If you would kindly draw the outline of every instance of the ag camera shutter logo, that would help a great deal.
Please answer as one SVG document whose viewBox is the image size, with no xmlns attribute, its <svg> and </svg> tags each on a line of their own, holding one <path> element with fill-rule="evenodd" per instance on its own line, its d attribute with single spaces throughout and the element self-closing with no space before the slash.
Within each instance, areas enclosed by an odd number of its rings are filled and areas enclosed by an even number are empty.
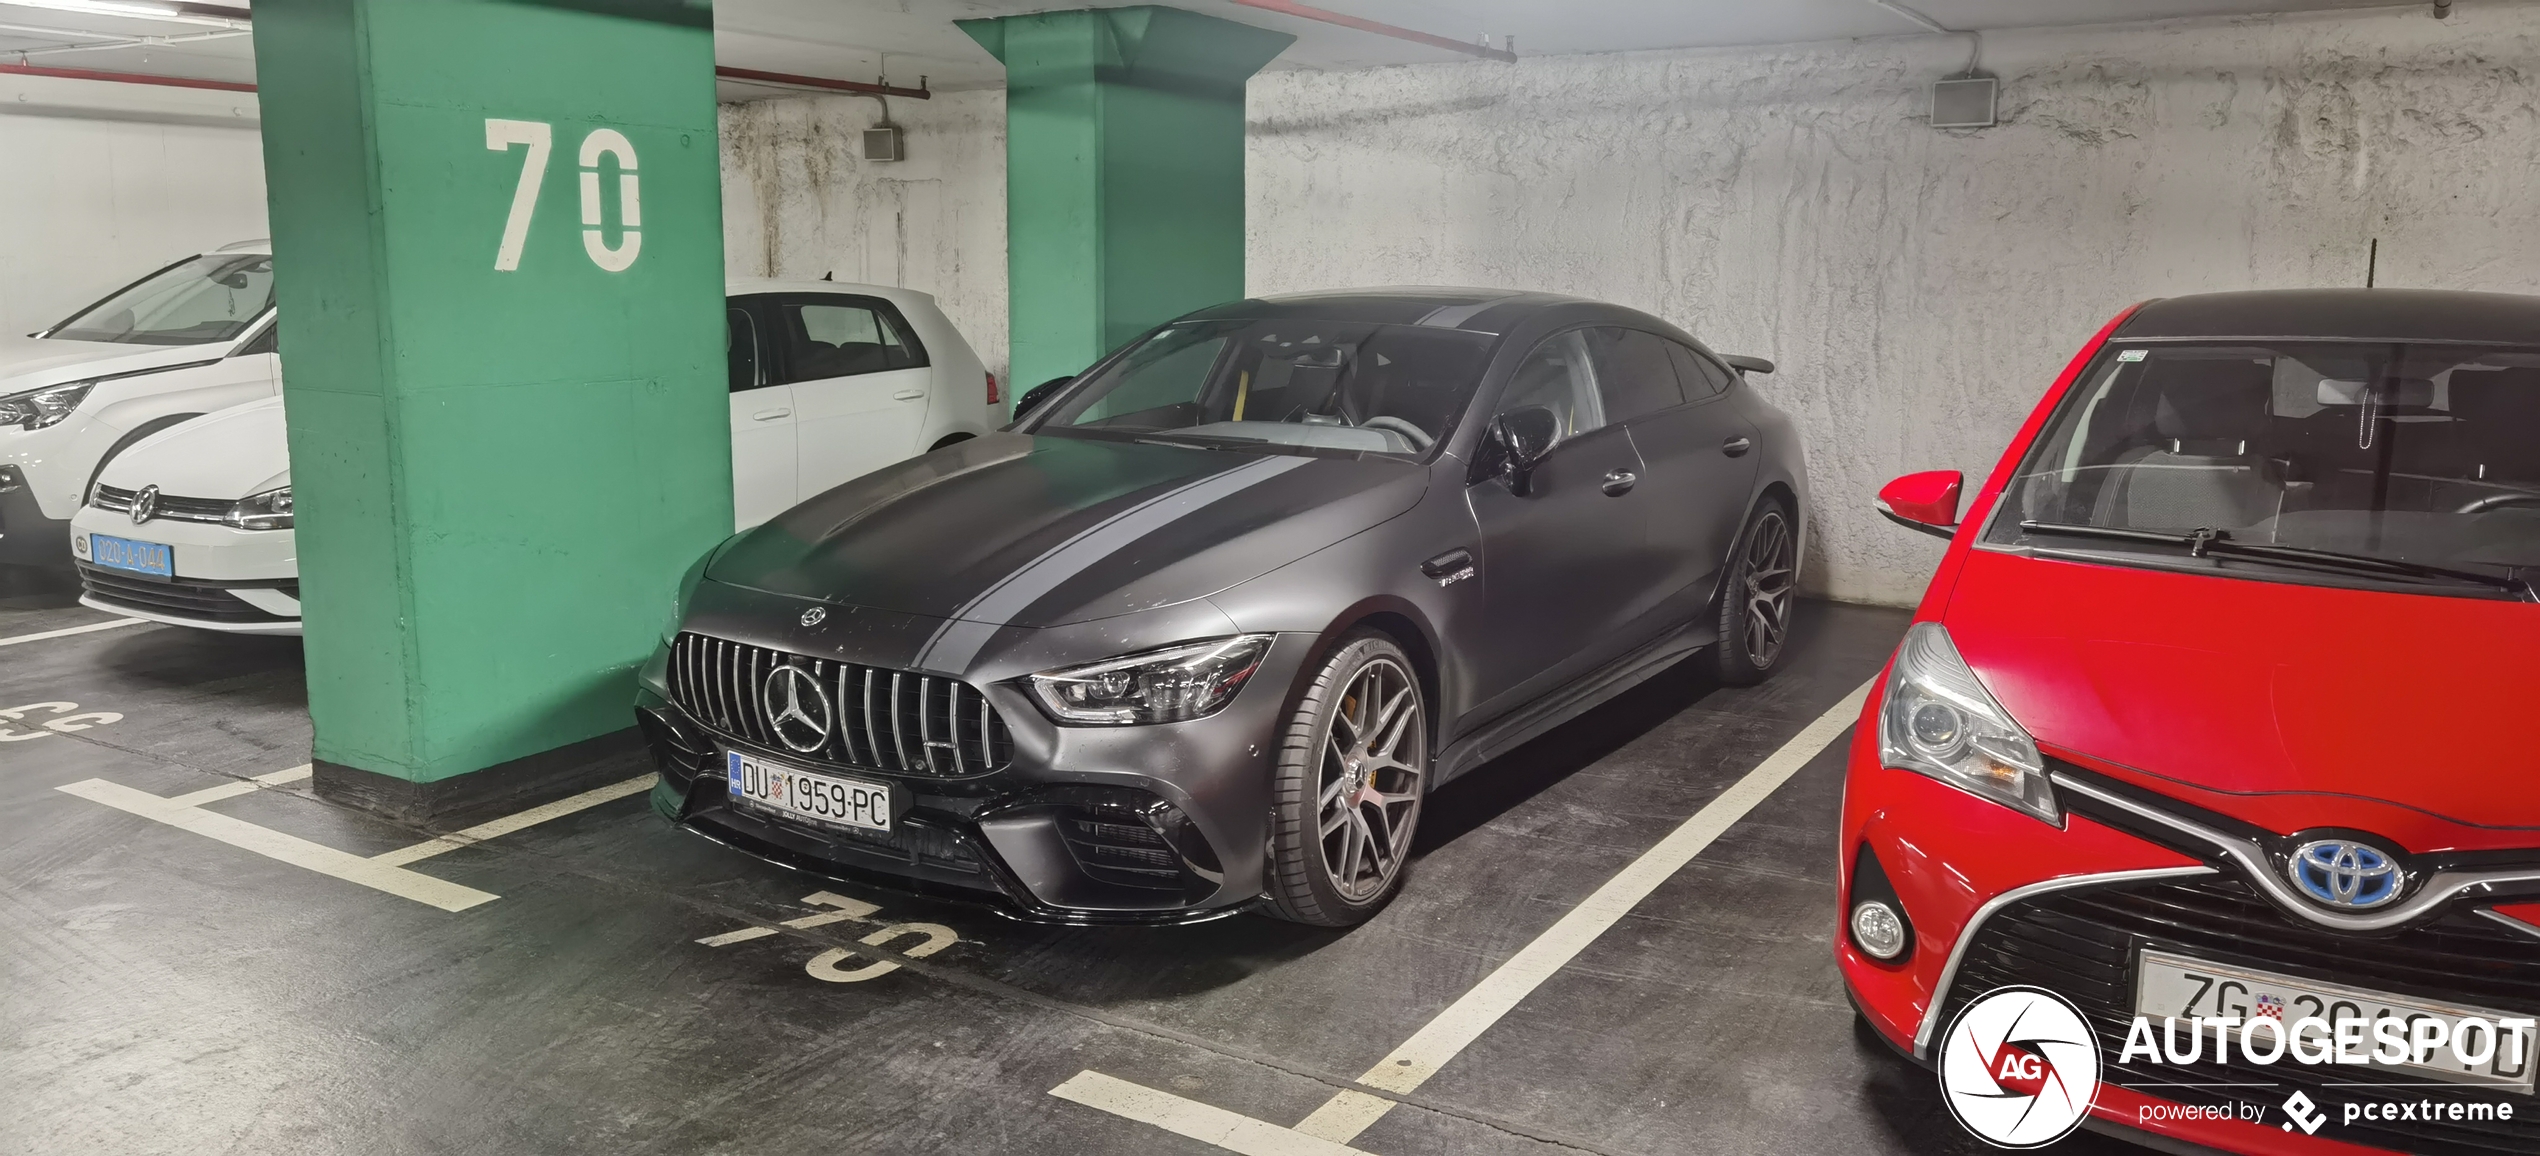
<svg viewBox="0 0 2540 1156">
<path fill-rule="evenodd" d="M 2076 1007 L 2061 996 L 2041 988 L 2018 986 L 1997 989 L 1981 996 L 1958 1013 L 1942 1038 L 1938 1069 L 1945 1102 L 1959 1122 L 1978 1137 L 2000 1148 L 2029 1149 L 2053 1143 L 2072 1133 L 2087 1116 L 2101 1081 L 2102 1059 L 2098 1039 Z"/>
</svg>

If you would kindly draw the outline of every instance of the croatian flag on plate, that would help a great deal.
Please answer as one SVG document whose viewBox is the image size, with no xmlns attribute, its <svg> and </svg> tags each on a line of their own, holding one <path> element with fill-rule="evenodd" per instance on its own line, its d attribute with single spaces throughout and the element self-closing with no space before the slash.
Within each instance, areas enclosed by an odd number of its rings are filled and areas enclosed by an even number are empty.
<svg viewBox="0 0 2540 1156">
<path fill-rule="evenodd" d="M 2284 998 L 2273 994 L 2258 994 L 2256 998 L 2256 1015 L 2271 1018 L 2281 1021 L 2285 1005 Z"/>
</svg>

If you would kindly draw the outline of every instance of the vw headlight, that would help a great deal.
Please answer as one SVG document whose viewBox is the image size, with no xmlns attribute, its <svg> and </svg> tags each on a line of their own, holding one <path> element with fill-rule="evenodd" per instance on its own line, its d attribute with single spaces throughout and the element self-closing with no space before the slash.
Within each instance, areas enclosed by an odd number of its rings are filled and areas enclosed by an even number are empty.
<svg viewBox="0 0 2540 1156">
<path fill-rule="evenodd" d="M 1057 722 L 1081 725 L 1121 725 L 1178 722 L 1204 717 L 1224 707 L 1257 669 L 1274 636 L 1255 634 L 1181 644 L 1082 666 L 1029 675 L 1028 682 L 1042 706 Z"/>
<path fill-rule="evenodd" d="M 1959 654 L 1945 629 L 1938 622 L 1913 625 L 1900 645 L 1892 665 L 1879 720 L 1879 749 L 1885 766 L 1918 772 L 2060 826 L 2063 818 L 2033 740 L 1985 688 Z"/>
<path fill-rule="evenodd" d="M 74 411 L 95 385 L 95 381 L 77 381 L 0 396 L 0 425 L 15 424 L 24 430 L 41 429 L 61 422 Z"/>
<path fill-rule="evenodd" d="M 249 496 L 234 503 L 224 519 L 225 523 L 234 528 L 254 531 L 288 529 L 294 526 L 292 490 L 288 485 Z"/>
</svg>

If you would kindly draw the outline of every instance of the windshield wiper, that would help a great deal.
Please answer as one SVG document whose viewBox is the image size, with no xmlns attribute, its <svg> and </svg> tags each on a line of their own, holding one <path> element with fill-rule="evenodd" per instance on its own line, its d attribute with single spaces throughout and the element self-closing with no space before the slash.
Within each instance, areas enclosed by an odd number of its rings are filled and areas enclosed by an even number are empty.
<svg viewBox="0 0 2540 1156">
<path fill-rule="evenodd" d="M 2376 556 L 2290 546 L 2237 542 L 2221 529 L 2201 528 L 2187 534 L 2025 520 L 2018 524 L 2024 533 L 2130 541 L 2188 547 L 2188 556 L 2199 558 L 2215 555 L 2279 561 L 2378 576 L 2431 579 L 2482 586 L 2518 595 L 2527 600 L 2540 601 L 2531 583 L 2519 575 L 2496 575 Z"/>
</svg>

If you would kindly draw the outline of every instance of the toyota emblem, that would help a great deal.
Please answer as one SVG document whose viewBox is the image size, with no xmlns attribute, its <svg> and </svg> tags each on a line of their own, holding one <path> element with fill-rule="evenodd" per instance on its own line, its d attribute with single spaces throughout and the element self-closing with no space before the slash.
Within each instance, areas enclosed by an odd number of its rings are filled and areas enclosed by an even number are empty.
<svg viewBox="0 0 2540 1156">
<path fill-rule="evenodd" d="M 2285 868 L 2292 882 L 2305 894 L 2326 906 L 2361 911 L 2382 906 L 2398 898 L 2405 878 L 2395 857 L 2379 848 L 2351 839 L 2322 839 L 2305 843 L 2295 850 Z"/>
<path fill-rule="evenodd" d="M 825 620 L 826 614 L 825 608 L 816 606 L 803 611 L 799 618 L 799 624 L 805 627 L 814 626 Z"/>
<path fill-rule="evenodd" d="M 834 719 L 833 704 L 817 677 L 801 666 L 789 664 L 774 667 L 762 687 L 761 703 L 770 727 L 777 738 L 796 753 L 811 753 L 819 750 L 828 742 Z"/>
</svg>

